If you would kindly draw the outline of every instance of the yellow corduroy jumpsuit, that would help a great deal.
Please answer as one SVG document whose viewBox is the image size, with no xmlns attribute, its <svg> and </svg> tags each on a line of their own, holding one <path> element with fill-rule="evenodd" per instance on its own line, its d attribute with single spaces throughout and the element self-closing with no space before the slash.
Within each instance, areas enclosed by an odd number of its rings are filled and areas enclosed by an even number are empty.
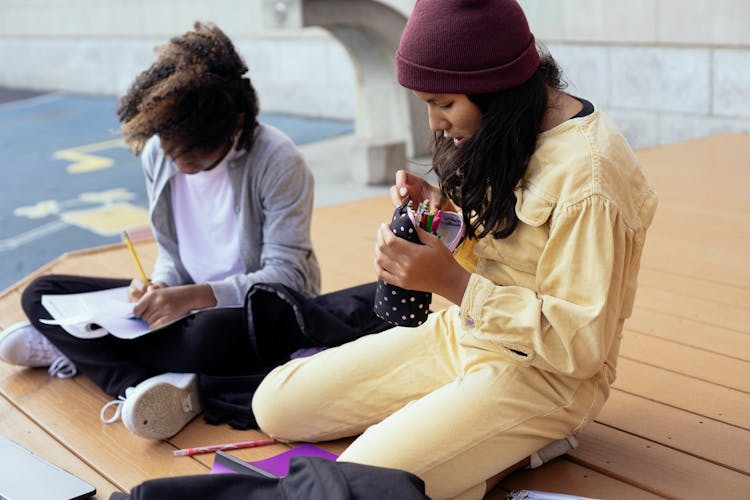
<svg viewBox="0 0 750 500">
<path fill-rule="evenodd" d="M 656 194 L 645 178 L 634 153 L 612 123 L 597 110 L 587 116 L 570 120 L 540 134 L 526 174 L 516 189 L 519 225 L 507 239 L 484 238 L 460 248 L 455 258 L 473 272 L 461 304 L 433 314 L 418 328 L 398 327 L 307 358 L 293 360 L 271 372 L 257 390 L 252 407 L 262 430 L 274 437 L 295 441 L 320 441 L 361 434 L 341 456 L 340 460 L 407 470 L 423 478 L 430 498 L 482 498 L 485 480 L 521 460 L 553 440 L 578 432 L 600 412 L 614 378 L 623 322 L 631 314 L 644 238 L 657 204 Z"/>
</svg>

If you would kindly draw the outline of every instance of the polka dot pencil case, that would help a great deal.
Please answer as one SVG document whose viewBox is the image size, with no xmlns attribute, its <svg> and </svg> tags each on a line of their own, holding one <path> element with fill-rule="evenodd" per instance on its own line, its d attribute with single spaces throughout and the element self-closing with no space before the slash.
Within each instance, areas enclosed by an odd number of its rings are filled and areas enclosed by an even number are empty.
<svg viewBox="0 0 750 500">
<path fill-rule="evenodd" d="M 421 325 L 427 318 L 432 296 L 430 292 L 408 290 L 379 280 L 377 284 L 374 305 L 374 311 L 377 316 L 391 324 L 400 326 L 415 327 Z M 424 229 L 429 227 L 433 234 L 437 234 L 450 250 L 454 251 L 460 242 L 463 235 L 463 221 L 460 215 L 453 212 L 438 212 L 441 216 L 435 221 L 436 214 L 425 214 L 425 206 L 421 206 L 416 212 L 405 203 L 395 209 L 390 226 L 391 230 L 398 236 L 415 243 L 421 243 L 414 227 L 418 225 Z"/>
</svg>

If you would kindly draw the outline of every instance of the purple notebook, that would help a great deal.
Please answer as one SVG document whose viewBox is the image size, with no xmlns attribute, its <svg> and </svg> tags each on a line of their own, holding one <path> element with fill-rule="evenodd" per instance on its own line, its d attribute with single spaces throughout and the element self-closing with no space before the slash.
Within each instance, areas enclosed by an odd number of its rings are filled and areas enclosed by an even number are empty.
<svg viewBox="0 0 750 500">
<path fill-rule="evenodd" d="M 319 457 L 335 461 L 338 456 L 332 453 L 311 444 L 302 444 L 287 451 L 266 459 L 250 462 L 244 461 L 225 452 L 219 451 L 216 453 L 215 460 L 210 473 L 259 473 L 268 477 L 278 478 L 288 475 L 291 456 L 296 456 Z"/>
</svg>

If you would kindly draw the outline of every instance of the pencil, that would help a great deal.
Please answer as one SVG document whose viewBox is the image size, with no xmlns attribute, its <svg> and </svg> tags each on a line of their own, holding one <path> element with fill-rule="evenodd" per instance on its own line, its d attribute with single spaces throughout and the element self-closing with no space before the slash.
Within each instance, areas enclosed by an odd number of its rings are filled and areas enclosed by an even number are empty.
<svg viewBox="0 0 750 500">
<path fill-rule="evenodd" d="M 197 447 L 175 450 L 173 453 L 174 456 L 190 456 L 198 454 L 209 453 L 213 452 L 257 447 L 274 444 L 278 441 L 270 437 L 269 439 L 264 439 L 222 444 L 212 445 Z"/>
<path fill-rule="evenodd" d="M 134 261 L 137 267 L 141 279 L 144 283 L 148 283 L 150 281 L 146 275 L 141 264 L 128 235 L 127 231 L 123 230 L 122 233 L 122 237 L 129 250 Z"/>
</svg>

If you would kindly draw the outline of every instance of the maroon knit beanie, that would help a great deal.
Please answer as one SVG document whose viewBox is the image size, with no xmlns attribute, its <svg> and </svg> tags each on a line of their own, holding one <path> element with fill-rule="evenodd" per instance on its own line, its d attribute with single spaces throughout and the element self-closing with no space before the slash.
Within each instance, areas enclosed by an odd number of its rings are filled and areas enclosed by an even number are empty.
<svg viewBox="0 0 750 500">
<path fill-rule="evenodd" d="M 524 13 L 515 0 L 418 0 L 403 32 L 396 55 L 398 80 L 401 85 L 409 89 L 423 92 L 473 94 L 494 92 L 518 86 L 530 78 L 539 65 L 539 56 Z"/>
</svg>

